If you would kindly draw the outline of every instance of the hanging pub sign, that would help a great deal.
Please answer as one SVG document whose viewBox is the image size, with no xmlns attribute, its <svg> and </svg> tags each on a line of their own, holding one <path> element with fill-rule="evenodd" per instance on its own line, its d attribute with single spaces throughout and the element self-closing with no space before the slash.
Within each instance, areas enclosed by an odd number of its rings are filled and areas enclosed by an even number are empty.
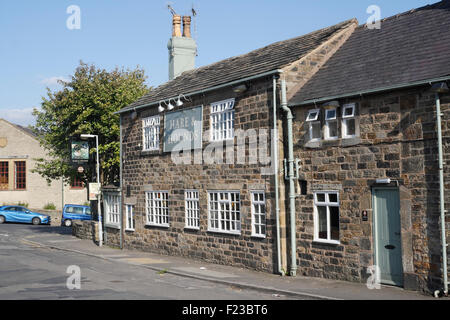
<svg viewBox="0 0 450 320">
<path fill-rule="evenodd" d="M 180 151 L 185 150 L 190 150 L 202 148 L 202 106 L 191 108 L 165 114 L 164 123 L 164 152 Z"/>
<path fill-rule="evenodd" d="M 84 141 L 80 139 L 74 138 L 72 138 L 71 143 L 71 160 L 73 164 L 87 164 L 89 161 L 90 154 L 89 153 L 89 143 L 88 141 Z"/>
</svg>

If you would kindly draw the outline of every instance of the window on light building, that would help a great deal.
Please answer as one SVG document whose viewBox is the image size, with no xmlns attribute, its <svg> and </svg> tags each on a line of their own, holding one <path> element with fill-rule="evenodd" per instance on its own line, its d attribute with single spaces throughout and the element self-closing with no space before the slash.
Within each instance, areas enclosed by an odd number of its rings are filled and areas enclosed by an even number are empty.
<svg viewBox="0 0 450 320">
<path fill-rule="evenodd" d="M 18 190 L 25 190 L 26 188 L 26 162 L 24 161 L 16 161 L 14 162 L 15 166 L 15 178 L 14 176 L 15 184 L 15 189 Z"/>
<path fill-rule="evenodd" d="M 0 190 L 5 190 L 9 189 L 9 162 L 7 161 L 1 161 L 0 164 Z"/>
</svg>

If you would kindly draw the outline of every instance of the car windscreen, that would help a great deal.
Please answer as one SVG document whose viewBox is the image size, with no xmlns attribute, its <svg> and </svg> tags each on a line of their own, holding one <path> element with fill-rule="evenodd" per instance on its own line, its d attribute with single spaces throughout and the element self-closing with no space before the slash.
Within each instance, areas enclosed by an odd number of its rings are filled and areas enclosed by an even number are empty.
<svg viewBox="0 0 450 320">
<path fill-rule="evenodd" d="M 83 214 L 83 207 L 76 207 L 70 206 L 72 207 L 67 207 L 65 211 L 68 213 L 79 214 Z"/>
</svg>

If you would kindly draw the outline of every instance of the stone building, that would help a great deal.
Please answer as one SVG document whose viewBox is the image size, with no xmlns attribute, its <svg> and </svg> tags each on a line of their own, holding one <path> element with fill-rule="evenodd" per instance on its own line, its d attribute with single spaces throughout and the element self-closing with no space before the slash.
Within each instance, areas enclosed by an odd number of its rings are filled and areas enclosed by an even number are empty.
<svg viewBox="0 0 450 320">
<path fill-rule="evenodd" d="M 116 194 L 118 200 L 105 211 L 106 231 L 109 244 L 201 259 L 211 262 L 246 267 L 270 272 L 295 274 L 365 282 L 373 265 L 381 267 L 381 282 L 429 292 L 442 286 L 442 252 L 439 221 L 439 189 L 436 120 L 436 97 L 441 102 L 445 158 L 448 158 L 448 93 L 435 94 L 431 88 L 450 79 L 449 48 L 450 6 L 448 0 L 382 20 L 380 29 L 370 29 L 353 19 L 303 36 L 273 44 L 246 54 L 170 76 L 171 80 L 120 111 L 122 159 L 121 189 Z M 169 41 L 170 64 L 175 63 L 179 57 L 173 47 L 179 41 Z M 174 17 L 174 37 L 180 37 L 180 17 Z M 189 19 L 183 19 L 184 28 L 189 28 Z M 191 56 L 182 59 L 194 59 L 196 50 L 191 50 Z"/>
<path fill-rule="evenodd" d="M 47 157 L 47 153 L 43 148 L 32 131 L 24 127 L 13 124 L 3 119 L 0 119 L 0 205 L 9 204 L 26 204 L 30 208 L 38 210 L 43 208 L 48 204 L 54 204 L 57 210 L 62 210 L 62 202 L 76 204 L 84 204 L 87 200 L 87 190 L 80 181 L 75 181 L 69 186 L 65 184 L 63 192 L 62 181 L 54 181 L 49 185 L 44 177 L 32 171 L 36 163 L 36 159 Z"/>
</svg>

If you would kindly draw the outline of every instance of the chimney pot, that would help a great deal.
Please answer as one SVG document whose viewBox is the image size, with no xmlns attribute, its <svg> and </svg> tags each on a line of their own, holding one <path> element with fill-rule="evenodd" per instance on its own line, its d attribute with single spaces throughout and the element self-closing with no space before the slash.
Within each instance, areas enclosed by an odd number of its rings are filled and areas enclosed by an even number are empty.
<svg viewBox="0 0 450 320">
<path fill-rule="evenodd" d="M 191 17 L 189 16 L 183 16 L 183 37 L 191 38 L 191 31 L 190 27 L 191 23 Z"/>
<path fill-rule="evenodd" d="M 175 37 L 181 37 L 181 16 L 179 15 L 174 14 L 173 17 L 173 29 L 172 36 Z"/>
</svg>

